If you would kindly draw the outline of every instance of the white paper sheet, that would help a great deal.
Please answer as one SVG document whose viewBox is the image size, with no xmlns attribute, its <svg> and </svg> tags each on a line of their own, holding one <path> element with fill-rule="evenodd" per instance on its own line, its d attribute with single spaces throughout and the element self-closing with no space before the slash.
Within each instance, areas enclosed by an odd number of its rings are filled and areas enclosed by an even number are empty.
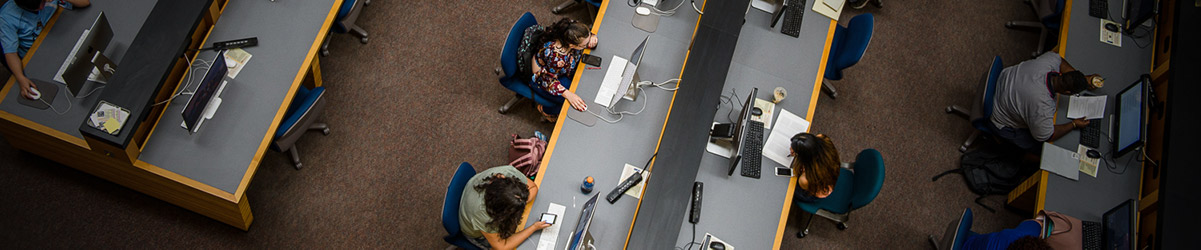
<svg viewBox="0 0 1201 250">
<path fill-rule="evenodd" d="M 643 171 L 642 169 L 629 164 L 625 164 L 623 171 L 615 186 L 620 185 L 622 181 L 631 176 L 636 172 L 640 172 L 642 175 L 642 181 L 635 185 L 624 193 L 624 194 L 628 195 L 637 199 L 641 199 L 644 184 L 647 181 L 650 174 L 649 171 Z"/>
<path fill-rule="evenodd" d="M 611 100 L 612 102 L 612 97 L 617 93 L 617 89 L 620 85 L 625 68 L 625 66 L 628 62 L 628 60 L 617 56 L 613 56 L 610 63 L 596 97 L 594 98 L 594 102 L 608 108 Z"/>
<path fill-rule="evenodd" d="M 790 166 L 791 158 L 789 155 L 791 137 L 802 132 L 808 131 L 810 122 L 784 109 L 781 109 L 774 127 L 772 127 L 770 136 L 763 147 L 762 155 L 784 166 Z"/>
<path fill-rule="evenodd" d="M 1079 163 L 1080 165 L 1079 155 L 1074 152 L 1054 145 L 1049 143 L 1044 143 L 1040 164 L 1040 168 L 1062 176 L 1072 180 L 1078 180 L 1080 171 L 1079 170 Z"/>
<path fill-rule="evenodd" d="M 1067 118 L 1074 119 L 1084 117 L 1091 119 L 1099 119 L 1104 117 L 1105 106 L 1107 101 L 1107 96 L 1102 95 L 1100 96 L 1074 96 L 1070 97 Z"/>
<path fill-rule="evenodd" d="M 772 126 L 772 120 L 774 113 L 775 104 L 769 101 L 757 98 L 755 100 L 754 107 L 758 107 L 762 110 L 763 114 L 759 116 L 751 115 L 751 120 L 765 123 L 764 126 L 768 128 Z"/>
<path fill-rule="evenodd" d="M 554 203 L 549 203 L 548 213 L 557 215 L 556 223 L 542 230 L 540 238 L 537 247 L 538 250 L 552 250 L 557 242 L 558 233 L 561 226 L 565 220 L 564 216 L 565 206 Z"/>
</svg>

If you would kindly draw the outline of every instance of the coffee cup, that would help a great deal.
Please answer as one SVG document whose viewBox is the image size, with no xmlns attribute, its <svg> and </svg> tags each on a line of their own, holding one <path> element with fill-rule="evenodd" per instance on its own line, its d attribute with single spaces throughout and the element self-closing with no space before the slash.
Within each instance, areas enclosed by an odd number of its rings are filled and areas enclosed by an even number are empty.
<svg viewBox="0 0 1201 250">
<path fill-rule="evenodd" d="M 774 88 L 772 102 L 777 104 L 787 97 L 787 92 L 785 88 L 781 87 Z"/>
</svg>

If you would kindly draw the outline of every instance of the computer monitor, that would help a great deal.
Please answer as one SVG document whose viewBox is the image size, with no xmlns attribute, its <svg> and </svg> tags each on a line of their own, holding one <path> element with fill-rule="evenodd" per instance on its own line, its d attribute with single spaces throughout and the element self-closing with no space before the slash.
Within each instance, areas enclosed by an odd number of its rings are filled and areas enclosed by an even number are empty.
<svg viewBox="0 0 1201 250">
<path fill-rule="evenodd" d="M 1158 0 L 1125 0 L 1126 7 L 1124 14 L 1126 21 L 1123 25 L 1125 33 L 1130 34 L 1134 31 L 1157 12 L 1156 7 Z"/>
<path fill-rule="evenodd" d="M 1115 119 L 1113 151 L 1115 154 L 1115 158 L 1120 157 L 1142 145 L 1143 141 L 1144 117 L 1145 90 L 1149 84 L 1149 76 L 1144 76 L 1120 92 L 1117 96 Z"/>
<path fill-rule="evenodd" d="M 1104 231 L 1101 236 L 1102 241 L 1104 244 L 1102 249 L 1108 250 L 1112 249 L 1117 250 L 1127 250 L 1134 249 L 1135 245 L 1133 244 L 1134 220 L 1135 212 L 1133 199 L 1129 199 L 1108 211 L 1103 215 L 1102 222 L 1102 227 Z"/>
<path fill-rule="evenodd" d="M 593 240 L 589 232 L 599 194 L 593 196 L 590 200 L 585 203 L 576 227 L 571 236 L 568 247 L 569 250 L 576 250 L 591 249 L 592 242 Z"/>
<path fill-rule="evenodd" d="M 182 126 L 191 133 L 196 132 L 203 121 L 207 109 L 210 103 L 215 97 L 221 86 L 228 69 L 223 56 L 224 51 L 219 51 L 212 61 L 211 65 L 198 86 L 191 96 L 189 100 L 181 113 L 183 118 L 183 122 Z M 186 89 L 187 83 L 184 84 Z"/>
<path fill-rule="evenodd" d="M 618 93 L 611 97 L 608 107 L 612 108 L 620 99 L 624 98 L 632 101 L 636 99 L 637 95 L 637 83 L 639 79 L 637 72 L 638 67 L 645 53 L 646 47 L 649 40 L 649 34 L 632 53 L 626 65 L 622 75 L 621 85 L 617 89 Z"/>
<path fill-rule="evenodd" d="M 85 30 L 75 45 L 73 51 L 69 54 L 59 72 L 59 76 L 68 87 L 69 91 L 77 97 L 81 97 L 83 87 L 95 69 L 99 71 L 101 77 L 106 80 L 116 71 L 116 65 L 102 54 L 113 37 L 113 32 L 108 22 L 105 14 L 101 12 L 89 29 Z"/>
<path fill-rule="evenodd" d="M 745 103 L 743 104 L 742 109 L 735 124 L 733 124 L 734 128 L 734 136 L 732 142 L 734 150 L 729 163 L 728 175 L 732 176 L 736 168 L 741 161 L 742 143 L 745 137 L 745 128 L 748 120 L 750 120 L 751 114 L 751 110 L 754 106 L 754 102 L 757 92 L 757 88 L 752 88 Z"/>
</svg>

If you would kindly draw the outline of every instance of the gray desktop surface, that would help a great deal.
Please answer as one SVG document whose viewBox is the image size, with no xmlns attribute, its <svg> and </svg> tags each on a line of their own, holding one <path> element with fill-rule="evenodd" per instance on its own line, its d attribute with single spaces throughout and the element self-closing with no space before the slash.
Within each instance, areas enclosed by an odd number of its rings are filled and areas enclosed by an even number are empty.
<svg viewBox="0 0 1201 250">
<path fill-rule="evenodd" d="M 723 95 L 729 95 L 731 87 L 738 90 L 737 106 L 722 104 L 714 118 L 714 122 L 730 122 L 731 117 L 736 118 L 740 106 L 744 103 L 752 87 L 758 88 L 757 99 L 770 100 L 774 87 L 783 87 L 789 92 L 787 98 L 776 106 L 775 117 L 779 116 L 781 108 L 787 110 L 805 119 L 814 91 L 822 54 L 831 19 L 805 8 L 806 12 L 800 39 L 779 33 L 780 26 L 769 28 L 771 14 L 754 9 L 747 14 L 725 84 Z M 706 232 L 739 249 L 772 249 L 780 220 L 787 196 L 790 178 L 775 175 L 774 168 L 784 166 L 765 157 L 761 159 L 761 178 L 757 179 L 740 176 L 741 165 L 732 176 L 727 175 L 729 159 L 706 152 L 701 160 L 696 180 L 705 183 L 700 222 L 696 226 L 695 241 L 700 242 Z M 685 219 L 676 242 L 676 246 L 684 246 L 693 238 L 691 224 Z M 763 142 L 767 140 L 772 127 L 765 127 Z"/>
<path fill-rule="evenodd" d="M 1111 133 L 1109 117 L 1115 110 L 1116 94 L 1137 80 L 1141 74 L 1150 74 L 1151 48 L 1149 38 L 1142 38 L 1142 43 L 1147 48 L 1138 48 L 1134 39 L 1124 34 L 1121 48 L 1099 42 L 1100 19 L 1088 15 L 1088 2 L 1074 2 L 1070 18 L 1066 51 L 1064 57 L 1075 68 L 1085 74 L 1097 73 L 1105 78 L 1105 87 L 1092 92 L 1108 95 L 1106 106 L 1106 118 L 1102 127 L 1102 138 Z M 1128 199 L 1138 199 L 1139 179 L 1141 172 L 1141 162 L 1134 158 L 1137 152 L 1131 152 L 1124 156 L 1113 160 L 1114 167 L 1108 162 L 1101 162 L 1096 178 L 1081 173 L 1079 180 L 1074 181 L 1052 173 L 1048 178 L 1044 208 L 1073 216 L 1083 220 L 1099 221 L 1104 212 Z M 1054 144 L 1061 147 L 1074 151 L 1079 143 L 1079 131 L 1077 130 L 1058 139 Z M 1058 100 L 1056 123 L 1065 123 L 1069 97 L 1061 95 Z M 1110 142 L 1102 139 L 1099 151 L 1107 157 L 1112 157 Z M 1110 0 L 1110 8 L 1121 7 L 1121 1 Z"/>
<path fill-rule="evenodd" d="M 570 240 L 570 235 L 577 223 L 583 204 L 594 195 L 600 196 L 590 231 L 599 249 L 619 249 L 623 247 L 639 200 L 626 195 L 611 205 L 603 198 L 618 184 L 625 163 L 642 169 L 654 152 L 673 96 L 671 92 L 647 86 L 634 103 L 624 99 L 616 105 L 616 110 L 634 112 L 646 104 L 646 109 L 637 115 L 627 115 L 617 123 L 599 121 L 591 128 L 570 119 L 564 119 L 553 150 L 543 175 L 540 190 L 527 220 L 527 225 L 532 224 L 540 214 L 547 211 L 550 202 L 566 206 L 565 214 L 559 215 L 560 227 L 555 249 L 563 249 Z M 656 33 L 648 33 L 631 26 L 633 9 L 623 4 L 610 3 L 597 33 L 600 46 L 590 53 L 603 58 L 602 69 L 584 69 L 575 91 L 588 103 L 588 111 L 605 115 L 605 107 L 593 102 L 606 71 L 613 67 L 612 56 L 628 58 L 638 44 L 649 35 L 649 40 L 644 58 L 638 69 L 641 80 L 659 82 L 679 77 L 697 15 L 691 11 L 678 11 L 676 15 L 662 17 Z M 594 190 L 589 194 L 581 193 L 580 186 L 586 175 L 595 178 Z M 542 235 L 538 232 L 520 247 L 533 250 Z M 648 181 L 671 176 L 658 176 L 652 172 Z M 543 19 L 543 25 L 556 19 Z"/>
<path fill-rule="evenodd" d="M 195 134 L 190 134 L 180 126 L 182 119 L 181 112 L 190 96 L 181 96 L 170 102 L 143 150 L 140 160 L 230 193 L 235 193 L 243 179 L 248 173 L 263 140 L 272 138 L 274 134 L 267 134 L 281 105 L 289 105 L 285 100 L 303 65 L 307 61 L 322 25 L 333 6 L 334 0 L 315 1 L 230 1 L 208 38 L 208 43 L 258 36 L 259 46 L 244 48 L 253 56 L 235 79 L 225 78 L 229 82 L 221 94 L 222 102 L 212 119 L 204 122 Z M 196 89 L 205 69 L 195 64 L 192 71 L 197 73 L 188 87 L 189 91 Z M 212 60 L 217 52 L 206 51 L 199 53 L 198 58 Z"/>
<path fill-rule="evenodd" d="M 85 98 L 72 98 L 64 85 L 53 81 L 55 75 L 84 30 L 89 28 L 100 12 L 104 12 L 114 34 L 104 54 L 119 64 L 156 2 L 155 0 L 129 0 L 125 1 L 103 0 L 93 0 L 88 7 L 62 11 L 51 28 L 43 31 L 47 33 L 35 53 L 26 55 L 31 57 L 24 69 L 27 77 L 53 83 L 59 87 L 59 95 L 51 105 L 60 112 L 67 111 L 61 116 L 51 109 L 40 110 L 19 104 L 20 92 L 15 88 L 9 92 L 0 105 L 0 109 L 82 140 L 79 126 L 86 118 L 92 107 L 99 101 L 99 97 L 105 89 L 94 89 L 95 85 L 85 86 L 84 93 L 96 91 Z"/>
</svg>

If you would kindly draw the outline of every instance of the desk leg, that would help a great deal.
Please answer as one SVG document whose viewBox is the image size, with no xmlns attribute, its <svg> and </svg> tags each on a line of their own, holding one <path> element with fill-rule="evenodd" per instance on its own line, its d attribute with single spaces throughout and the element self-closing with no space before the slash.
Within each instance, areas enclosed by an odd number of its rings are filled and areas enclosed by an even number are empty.
<svg viewBox="0 0 1201 250">
<path fill-rule="evenodd" d="M 1031 211 L 1034 217 L 1037 213 L 1043 209 L 1045 205 L 1045 201 L 1046 185 L 1048 176 L 1048 172 L 1044 170 L 1040 170 L 1029 177 L 1018 186 L 1011 191 L 1008 195 L 1007 204 L 1013 207 L 1025 210 Z"/>
<path fill-rule="evenodd" d="M 305 86 L 311 89 L 316 87 L 320 87 L 323 85 L 323 81 L 321 77 L 321 73 L 319 63 L 319 57 L 314 56 L 310 65 L 309 71 L 304 82 Z"/>
</svg>

